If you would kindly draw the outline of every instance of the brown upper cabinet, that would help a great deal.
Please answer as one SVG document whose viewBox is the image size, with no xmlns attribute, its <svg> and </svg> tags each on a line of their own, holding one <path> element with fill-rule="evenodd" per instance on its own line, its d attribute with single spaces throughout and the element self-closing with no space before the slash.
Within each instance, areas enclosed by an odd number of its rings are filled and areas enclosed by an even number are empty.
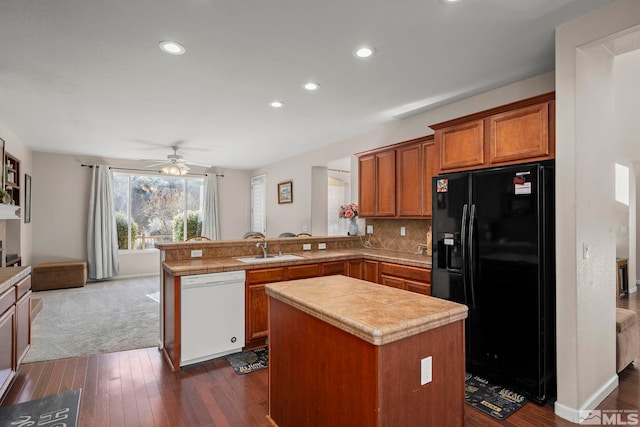
<svg viewBox="0 0 640 427">
<path fill-rule="evenodd" d="M 430 126 L 435 132 L 435 143 L 439 150 L 439 172 L 457 171 L 550 159 L 555 158 L 555 93 L 552 92 L 449 121 Z"/>
<path fill-rule="evenodd" d="M 427 136 L 364 153 L 359 154 L 359 193 L 360 217 L 431 217 L 431 178 L 437 169 L 437 165 L 433 136 Z"/>
<path fill-rule="evenodd" d="M 395 150 L 380 150 L 382 151 L 371 152 L 359 158 L 359 182 L 360 190 L 359 203 L 360 211 L 359 215 L 363 217 L 387 217 L 395 215 L 395 199 L 396 193 L 395 187 L 396 177 Z"/>
</svg>

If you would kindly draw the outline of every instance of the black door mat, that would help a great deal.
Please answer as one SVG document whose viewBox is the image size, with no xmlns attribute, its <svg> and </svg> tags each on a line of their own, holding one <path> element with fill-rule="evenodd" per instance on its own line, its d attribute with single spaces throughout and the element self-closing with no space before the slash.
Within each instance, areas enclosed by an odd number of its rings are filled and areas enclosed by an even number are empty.
<svg viewBox="0 0 640 427">
<path fill-rule="evenodd" d="M 77 426 L 77 420 L 79 409 L 81 389 L 78 389 L 63 393 L 49 396 L 41 399 L 29 401 L 6 407 L 0 407 L 0 427 L 19 426 L 60 426 L 73 427 Z"/>
<path fill-rule="evenodd" d="M 269 367 L 268 366 L 268 348 L 265 347 L 255 349 L 236 353 L 226 356 L 226 358 L 237 374 L 241 375 Z"/>
<path fill-rule="evenodd" d="M 526 404 L 528 401 L 525 397 L 518 393 L 503 387 L 491 383 L 484 378 L 467 374 L 466 376 L 465 399 L 465 403 L 499 420 L 504 420 Z"/>
</svg>

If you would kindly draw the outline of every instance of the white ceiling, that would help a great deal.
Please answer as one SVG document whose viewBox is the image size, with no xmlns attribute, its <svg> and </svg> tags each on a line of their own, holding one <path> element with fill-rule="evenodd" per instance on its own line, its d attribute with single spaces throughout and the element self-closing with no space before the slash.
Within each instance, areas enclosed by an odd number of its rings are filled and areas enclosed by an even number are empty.
<svg viewBox="0 0 640 427">
<path fill-rule="evenodd" d="M 554 69 L 554 28 L 611 2 L 607 0 L 463 0 L 446 6 L 438 0 L 113 0 L 1 0 L 0 5 L 0 121 L 34 151 L 38 151 L 128 159 L 164 158 L 177 143 L 186 158 L 224 168 L 253 169 L 369 130 L 379 125 Z M 181 56 L 170 56 L 157 48 L 160 40 L 176 40 L 188 50 Z M 363 44 L 374 45 L 378 54 L 366 60 L 355 59 L 351 51 Z M 311 93 L 301 88 L 309 80 L 320 82 L 321 90 Z M 276 98 L 286 103 L 282 109 L 274 109 L 268 104 Z"/>
</svg>

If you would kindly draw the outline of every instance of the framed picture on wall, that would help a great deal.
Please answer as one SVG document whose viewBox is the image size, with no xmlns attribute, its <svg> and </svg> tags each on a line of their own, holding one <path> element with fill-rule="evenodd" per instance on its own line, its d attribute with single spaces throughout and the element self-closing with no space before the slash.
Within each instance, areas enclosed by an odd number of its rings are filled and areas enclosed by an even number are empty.
<svg viewBox="0 0 640 427">
<path fill-rule="evenodd" d="M 24 215 L 24 223 L 31 223 L 31 176 L 25 173 L 25 197 L 24 206 L 25 210 Z"/>
<path fill-rule="evenodd" d="M 283 182 L 278 184 L 278 204 L 288 203 L 292 203 L 293 199 L 292 190 L 292 181 Z"/>
</svg>

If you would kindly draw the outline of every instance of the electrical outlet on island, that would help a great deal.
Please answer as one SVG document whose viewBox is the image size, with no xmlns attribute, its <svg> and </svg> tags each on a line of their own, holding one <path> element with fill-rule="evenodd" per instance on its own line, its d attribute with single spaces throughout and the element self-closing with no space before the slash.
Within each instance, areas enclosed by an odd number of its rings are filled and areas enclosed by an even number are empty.
<svg viewBox="0 0 640 427">
<path fill-rule="evenodd" d="M 311 244 L 309 243 L 305 244 L 303 244 L 303 250 L 305 251 L 307 250 L 311 250 Z"/>
</svg>

